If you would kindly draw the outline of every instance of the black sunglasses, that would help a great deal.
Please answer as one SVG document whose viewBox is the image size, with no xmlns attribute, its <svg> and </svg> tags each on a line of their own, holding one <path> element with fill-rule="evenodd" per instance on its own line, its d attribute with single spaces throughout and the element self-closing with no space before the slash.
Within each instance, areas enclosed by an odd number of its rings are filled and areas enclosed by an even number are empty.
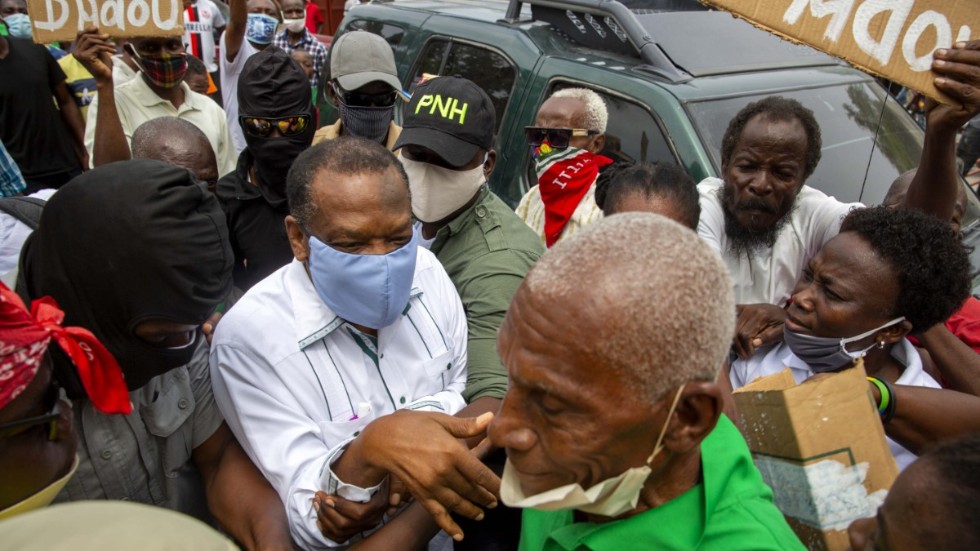
<svg viewBox="0 0 980 551">
<path fill-rule="evenodd" d="M 239 121 L 245 133 L 257 137 L 266 137 L 272 132 L 273 128 L 277 129 L 282 136 L 290 136 L 303 133 L 311 123 L 311 115 L 298 115 L 294 116 L 277 118 L 271 118 L 240 116 Z"/>
<path fill-rule="evenodd" d="M 59 424 L 61 416 L 60 397 L 60 387 L 52 381 L 44 396 L 43 403 L 48 412 L 43 415 L 21 419 L 16 421 L 0 424 L 0 439 L 8 439 L 25 432 L 36 426 L 47 424 L 46 431 L 48 441 L 56 441 L 59 435 Z"/>
<path fill-rule="evenodd" d="M 587 136 L 593 136 L 601 133 L 595 130 L 563 128 L 547 128 L 528 126 L 524 128 L 527 141 L 532 146 L 539 146 L 546 141 L 553 149 L 560 150 L 567 148 L 572 137 Z"/>
<path fill-rule="evenodd" d="M 356 92 L 350 92 L 343 90 L 340 86 L 335 84 L 334 89 L 337 94 L 345 105 L 353 107 L 390 107 L 394 105 L 397 99 L 398 95 L 397 91 L 393 90 L 391 92 L 380 94 L 367 94 Z"/>
</svg>

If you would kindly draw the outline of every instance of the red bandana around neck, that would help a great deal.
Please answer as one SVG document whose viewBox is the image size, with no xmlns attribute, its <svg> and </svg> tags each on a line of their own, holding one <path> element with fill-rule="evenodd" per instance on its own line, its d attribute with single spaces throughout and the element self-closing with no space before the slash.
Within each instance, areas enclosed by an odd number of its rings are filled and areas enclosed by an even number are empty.
<svg viewBox="0 0 980 551">
<path fill-rule="evenodd" d="M 545 239 L 547 247 L 553 246 L 558 240 L 577 207 L 595 181 L 601 167 L 613 163 L 612 159 L 584 150 L 570 147 L 564 150 L 555 151 L 550 154 L 540 151 L 536 169 L 538 180 L 538 187 L 545 210 Z"/>
</svg>

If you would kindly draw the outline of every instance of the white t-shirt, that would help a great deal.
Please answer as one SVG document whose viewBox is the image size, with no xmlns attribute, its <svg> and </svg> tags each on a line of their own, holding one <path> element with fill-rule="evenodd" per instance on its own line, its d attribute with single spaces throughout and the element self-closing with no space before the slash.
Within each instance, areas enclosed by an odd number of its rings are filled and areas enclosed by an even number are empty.
<svg viewBox="0 0 980 551">
<path fill-rule="evenodd" d="M 197 0 L 184 10 L 184 26 L 185 30 L 183 41 L 188 52 L 202 60 L 209 71 L 213 73 L 218 70 L 218 66 L 215 51 L 214 32 L 216 28 L 224 27 L 227 23 L 215 4 L 210 0 Z"/>
<path fill-rule="evenodd" d="M 811 187 L 804 185 L 797 197 L 795 205 L 772 248 L 754 253 L 751 257 L 744 255 L 734 256 L 725 229 L 725 218 L 718 192 L 724 184 L 721 179 L 710 177 L 698 184 L 701 212 L 698 228 L 698 235 L 721 255 L 732 277 L 736 304 L 766 303 L 781 306 L 785 305 L 804 268 L 825 243 L 838 234 L 843 219 L 852 209 L 864 207 L 859 203 L 843 203 Z"/>
<path fill-rule="evenodd" d="M 234 61 L 229 62 L 223 53 L 219 56 L 221 91 L 223 104 L 227 118 L 227 122 L 231 135 L 236 156 L 247 146 L 238 119 L 239 114 L 237 94 L 238 80 L 247 59 L 259 51 L 248 40 L 243 38 L 240 48 Z M 225 33 L 220 38 L 220 52 L 226 52 Z"/>
<path fill-rule="evenodd" d="M 730 364 L 730 379 L 733 389 L 738 389 L 757 378 L 775 374 L 789 367 L 797 384 L 801 383 L 815 374 L 806 363 L 795 355 L 784 342 L 767 350 L 763 350 L 746 360 L 736 360 Z M 940 388 L 939 383 L 924 371 L 920 355 L 912 344 L 907 339 L 902 339 L 900 344 L 892 348 L 891 354 L 905 368 L 895 384 L 899 385 Z M 902 470 L 915 460 L 917 456 L 896 442 L 886 437 L 891 452 L 895 459 L 899 469 Z"/>
</svg>

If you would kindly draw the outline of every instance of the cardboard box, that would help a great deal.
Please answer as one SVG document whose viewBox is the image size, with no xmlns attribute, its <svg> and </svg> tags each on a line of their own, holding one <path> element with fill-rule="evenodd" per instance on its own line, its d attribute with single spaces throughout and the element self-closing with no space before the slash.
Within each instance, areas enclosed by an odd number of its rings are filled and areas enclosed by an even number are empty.
<svg viewBox="0 0 980 551">
<path fill-rule="evenodd" d="M 700 0 L 706 4 L 720 8 L 791 41 L 804 43 L 845 60 L 863 70 L 892 80 L 949 104 L 949 99 L 935 88 L 930 69 L 933 51 L 938 48 L 947 48 L 956 42 L 980 38 L 980 11 L 975 0 Z"/>
<path fill-rule="evenodd" d="M 117 37 L 154 36 L 179 36 L 184 33 L 182 0 L 27 0 L 27 6 L 32 22 L 32 36 L 36 43 L 48 43 L 58 41 L 74 41 L 78 32 L 90 25 L 98 26 L 101 32 Z"/>
<path fill-rule="evenodd" d="M 842 550 L 848 547 L 847 526 L 856 519 L 873 516 L 899 472 L 887 444 L 877 410 L 870 398 L 863 361 L 855 367 L 816 381 L 796 385 L 789 370 L 757 380 L 734 392 L 742 429 L 757 466 L 774 493 L 774 501 L 803 543 L 811 550 Z"/>
</svg>

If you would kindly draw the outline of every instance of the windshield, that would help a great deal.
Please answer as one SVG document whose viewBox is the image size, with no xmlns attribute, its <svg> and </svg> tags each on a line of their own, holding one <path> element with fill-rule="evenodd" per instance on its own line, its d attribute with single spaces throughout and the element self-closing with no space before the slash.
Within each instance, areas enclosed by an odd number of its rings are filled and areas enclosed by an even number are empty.
<svg viewBox="0 0 980 551">
<path fill-rule="evenodd" d="M 798 100 L 813 112 L 821 128 L 822 140 L 822 157 L 813 175 L 806 183 L 844 202 L 861 202 L 867 205 L 880 204 L 892 182 L 897 176 L 917 166 L 921 153 L 923 132 L 899 104 L 873 81 L 820 88 L 781 92 L 780 95 Z M 744 106 L 765 96 L 759 95 L 691 103 L 688 107 L 710 154 L 717 173 L 721 172 L 721 142 L 729 121 Z M 968 204 L 962 223 L 968 246 L 979 244 L 980 201 L 973 192 L 967 194 Z M 980 267 L 980 251 L 974 249 L 973 262 L 975 267 Z M 877 144 L 875 148 L 875 129 L 879 127 Z M 975 278 L 975 290 L 980 280 Z"/>
</svg>

